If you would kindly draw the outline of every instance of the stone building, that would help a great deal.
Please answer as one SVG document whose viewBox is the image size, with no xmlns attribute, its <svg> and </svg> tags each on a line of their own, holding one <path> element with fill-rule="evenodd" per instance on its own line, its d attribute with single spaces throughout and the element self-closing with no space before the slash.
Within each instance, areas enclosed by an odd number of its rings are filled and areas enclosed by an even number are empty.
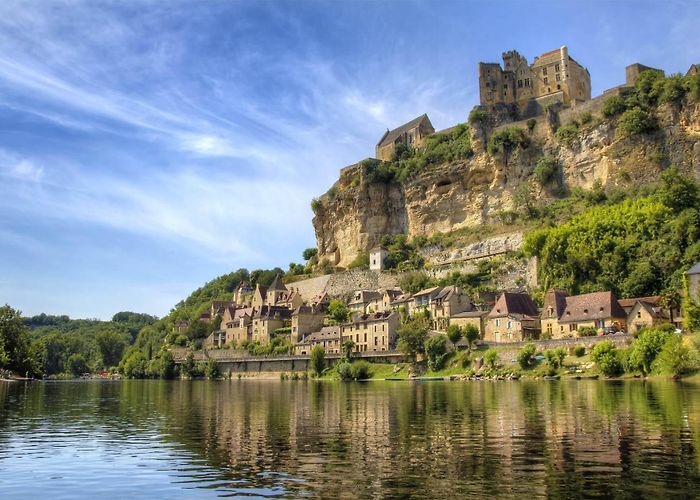
<svg viewBox="0 0 700 500">
<path fill-rule="evenodd" d="M 291 316 L 291 341 L 295 343 L 299 343 L 307 336 L 314 332 L 318 331 L 324 326 L 325 314 L 325 310 L 316 306 L 308 306 L 302 305 L 295 309 Z"/>
<path fill-rule="evenodd" d="M 635 63 L 630 65 L 626 66 L 625 71 L 626 81 L 625 85 L 629 87 L 635 87 L 637 78 L 640 74 L 645 71 L 652 71 L 657 72 L 663 75 L 665 74 L 663 70 L 643 65 L 639 63 Z"/>
<path fill-rule="evenodd" d="M 387 250 L 379 246 L 370 250 L 369 255 L 370 262 L 369 265 L 370 270 L 381 271 L 384 269 L 384 260 L 388 254 Z"/>
<path fill-rule="evenodd" d="M 475 311 L 468 311 L 455 314 L 449 318 L 449 325 L 455 325 L 463 328 L 468 325 L 472 325 L 478 328 L 480 338 L 483 339 L 485 331 L 486 318 L 490 311 L 473 310 Z"/>
<path fill-rule="evenodd" d="M 635 302 L 628 312 L 626 321 L 628 333 L 639 333 L 640 329 L 654 327 L 663 324 L 667 324 L 671 322 L 670 314 L 661 305 L 661 296 L 654 297 L 646 297 L 638 299 L 628 299 Z M 619 301 L 620 305 L 624 307 L 623 301 Z"/>
<path fill-rule="evenodd" d="M 504 292 L 500 296 L 491 310 L 486 317 L 484 340 L 494 342 L 519 342 L 525 340 L 538 338 L 540 330 L 540 324 L 539 311 L 529 295 L 525 293 Z"/>
<path fill-rule="evenodd" d="M 470 311 L 473 307 L 470 298 L 459 286 L 444 286 L 429 304 L 429 308 L 432 328 L 435 330 L 446 331 L 450 323 L 450 318 L 459 313 Z"/>
<path fill-rule="evenodd" d="M 353 295 L 353 299 L 347 304 L 350 311 L 354 313 L 370 313 L 382 310 L 383 299 L 383 295 L 381 292 L 369 290 L 358 290 Z"/>
<path fill-rule="evenodd" d="M 515 104 L 521 113 L 527 115 L 534 115 L 546 105 L 558 102 L 568 105 L 580 103 L 591 99 L 591 84 L 589 71 L 571 57 L 565 45 L 559 49 L 553 50 L 536 57 L 532 65 L 528 63 L 527 59 L 514 50 L 502 53 L 503 67 L 498 63 L 479 63 L 478 70 L 481 106 L 490 106 L 498 104 Z"/>
<path fill-rule="evenodd" d="M 391 160 L 396 148 L 400 143 L 410 148 L 416 148 L 420 147 L 424 144 L 427 137 L 434 134 L 435 130 L 426 113 L 420 116 L 393 130 L 387 130 L 382 137 L 376 146 L 376 155 L 377 159 L 387 161 Z"/>
<path fill-rule="evenodd" d="M 579 328 L 590 327 L 598 329 L 611 326 L 624 328 L 627 320 L 627 314 L 612 292 L 608 291 L 585 294 L 570 297 L 565 290 L 551 290 L 546 293 L 541 319 L 543 335 L 554 339 L 578 336 Z"/>
<path fill-rule="evenodd" d="M 255 311 L 252 317 L 251 328 L 251 336 L 250 340 L 254 342 L 258 342 L 263 345 L 270 343 L 277 329 L 291 327 L 291 317 L 292 311 L 284 307 L 265 305 Z"/>
<path fill-rule="evenodd" d="M 326 353 L 341 353 L 341 326 L 324 326 L 318 331 L 313 332 L 295 345 L 295 355 L 309 355 L 312 349 L 317 345 L 321 345 L 324 349 Z"/>
<path fill-rule="evenodd" d="M 354 342 L 354 352 L 381 351 L 394 350 L 397 338 L 397 331 L 400 322 L 397 313 L 393 312 L 379 312 L 371 314 L 359 314 L 354 316 L 352 322 L 341 325 L 341 344 L 347 340 Z"/>
</svg>

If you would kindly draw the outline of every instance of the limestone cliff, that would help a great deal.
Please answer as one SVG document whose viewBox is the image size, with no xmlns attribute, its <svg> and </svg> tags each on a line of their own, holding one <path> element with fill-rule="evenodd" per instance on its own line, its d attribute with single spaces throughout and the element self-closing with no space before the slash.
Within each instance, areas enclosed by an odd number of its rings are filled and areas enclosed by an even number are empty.
<svg viewBox="0 0 700 500">
<path fill-rule="evenodd" d="M 604 186 L 622 186 L 655 181 L 662 170 L 672 164 L 700 179 L 700 104 L 663 104 L 656 111 L 657 129 L 652 132 L 622 137 L 615 120 L 601 117 L 602 97 L 574 108 L 550 112 L 533 123 L 517 122 L 495 127 L 485 124 L 470 127 L 473 157 L 430 166 L 404 182 L 370 183 L 364 174 L 364 166 L 360 164 L 343 169 L 339 179 L 328 192 L 315 201 L 313 222 L 320 256 L 339 266 L 347 266 L 359 252 L 367 250 L 378 243 L 383 235 L 404 233 L 411 237 L 498 222 L 498 215 L 515 209 L 514 196 L 517 187 L 527 182 L 532 198 L 544 201 L 565 189 L 579 188 L 589 189 L 598 181 Z M 502 129 L 514 126 L 522 128 L 529 140 L 528 147 L 518 147 L 509 152 L 489 153 L 486 147 L 487 139 Z M 555 181 L 543 188 L 531 179 L 535 165 L 541 156 L 553 158 L 559 163 Z M 559 127 L 581 122 L 572 141 L 564 141 L 555 132 Z"/>
</svg>

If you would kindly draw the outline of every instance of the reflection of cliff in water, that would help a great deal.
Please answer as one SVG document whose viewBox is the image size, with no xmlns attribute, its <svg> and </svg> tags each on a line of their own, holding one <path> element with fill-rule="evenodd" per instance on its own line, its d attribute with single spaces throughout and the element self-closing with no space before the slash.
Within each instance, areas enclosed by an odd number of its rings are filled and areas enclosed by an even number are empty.
<svg viewBox="0 0 700 500">
<path fill-rule="evenodd" d="M 238 484 L 245 487 L 280 488 L 297 495 L 307 492 L 329 498 L 349 493 L 359 496 L 483 497 L 489 495 L 569 497 L 582 495 L 635 497 L 689 492 L 700 486 L 697 449 L 700 430 L 700 386 L 665 382 L 577 382 L 383 383 L 356 384 L 235 380 L 228 382 L 204 382 L 128 381 L 116 383 L 38 383 L 0 387 L 0 426 L 21 425 L 30 433 L 33 426 L 52 425 L 87 436 L 106 433 L 118 439 L 155 439 L 182 453 L 194 468 L 176 472 L 208 487 Z"/>
</svg>

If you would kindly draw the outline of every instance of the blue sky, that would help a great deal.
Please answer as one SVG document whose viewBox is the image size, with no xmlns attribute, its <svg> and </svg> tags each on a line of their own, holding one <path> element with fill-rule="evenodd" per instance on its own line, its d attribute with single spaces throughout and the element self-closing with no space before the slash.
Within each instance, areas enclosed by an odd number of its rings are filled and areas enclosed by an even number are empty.
<svg viewBox="0 0 700 500">
<path fill-rule="evenodd" d="M 637 61 L 677 73 L 700 61 L 700 2 L 429 2 L 101 1 L 5 0 L 0 3 L 0 300 L 29 314 L 45 313 L 107 318 L 121 309 L 165 315 L 174 304 L 209 279 L 240 267 L 263 268 L 300 261 L 302 249 L 315 245 L 309 201 L 332 185 L 340 168 L 373 154 L 373 147 L 384 131 L 427 111 L 437 129 L 463 122 L 478 99 L 476 68 L 478 61 L 499 61 L 501 52 L 514 48 L 529 58 L 567 43 L 571 55 L 590 70 L 594 95 L 624 81 L 624 66 Z"/>
</svg>

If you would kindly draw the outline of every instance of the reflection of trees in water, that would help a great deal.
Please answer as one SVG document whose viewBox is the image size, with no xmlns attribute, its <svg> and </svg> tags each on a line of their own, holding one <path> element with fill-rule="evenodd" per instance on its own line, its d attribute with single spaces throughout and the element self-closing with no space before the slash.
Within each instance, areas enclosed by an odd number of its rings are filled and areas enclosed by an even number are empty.
<svg viewBox="0 0 700 500">
<path fill-rule="evenodd" d="M 250 486 L 272 487 L 282 484 L 291 491 L 311 491 L 326 497 L 351 492 L 361 497 L 385 495 L 481 497 L 505 494 L 555 497 L 596 496 L 638 496 L 699 486 L 697 453 L 700 418 L 700 391 L 697 386 L 664 382 L 604 382 L 600 381 L 439 383 L 352 383 L 233 380 L 229 382 L 128 381 L 119 383 L 30 384 L 24 390 L 0 387 L 0 424 L 4 428 L 12 419 L 37 420 L 50 415 L 53 424 L 71 428 L 94 429 L 127 437 L 142 432 L 159 433 L 176 448 L 187 450 L 193 464 L 203 461 L 215 470 L 218 481 L 241 481 Z M 294 483 L 269 471 L 283 472 L 304 482 Z"/>
</svg>

